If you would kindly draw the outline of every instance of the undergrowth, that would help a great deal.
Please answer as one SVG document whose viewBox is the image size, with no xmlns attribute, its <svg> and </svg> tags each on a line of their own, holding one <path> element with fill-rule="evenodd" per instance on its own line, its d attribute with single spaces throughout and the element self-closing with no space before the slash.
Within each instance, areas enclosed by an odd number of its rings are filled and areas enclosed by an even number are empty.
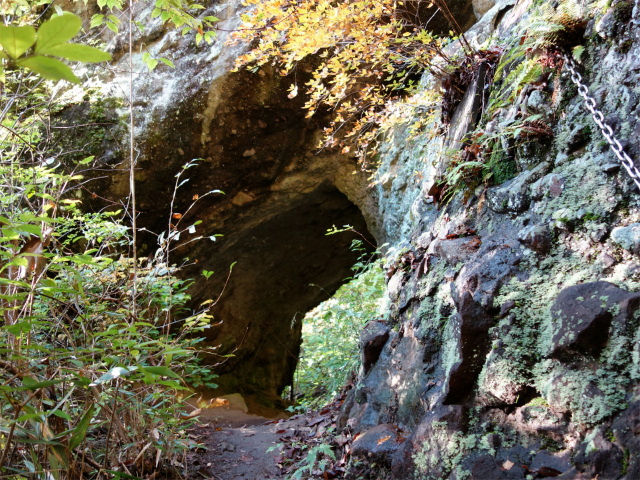
<svg viewBox="0 0 640 480">
<path fill-rule="evenodd" d="M 83 193 L 89 192 L 94 157 L 52 148 L 51 115 L 69 106 L 60 100 L 61 87 L 49 80 L 79 81 L 65 63 L 50 57 L 35 56 L 30 52 L 57 46 L 61 57 L 88 62 L 111 56 L 85 45 L 67 43 L 81 29 L 81 18 L 60 10 L 38 28 L 36 41 L 35 17 L 27 1 L 10 5 L 12 26 L 1 26 L 0 39 L 3 48 L 2 95 L 0 102 L 0 401 L 0 478 L 17 479 L 135 478 L 183 467 L 183 454 L 195 445 L 184 430 L 193 420 L 182 412 L 182 399 L 188 396 L 191 384 L 214 386 L 215 374 L 199 362 L 200 338 L 211 319 L 205 304 L 197 313 L 188 309 L 190 281 L 177 279 L 179 267 L 170 262 L 169 252 L 179 237 L 179 221 L 160 237 L 157 254 L 134 265 L 132 232 L 127 204 L 91 214 L 81 210 Z M 197 222 L 187 228 L 196 230 Z M 183 169 L 196 165 L 191 161 Z"/>
</svg>

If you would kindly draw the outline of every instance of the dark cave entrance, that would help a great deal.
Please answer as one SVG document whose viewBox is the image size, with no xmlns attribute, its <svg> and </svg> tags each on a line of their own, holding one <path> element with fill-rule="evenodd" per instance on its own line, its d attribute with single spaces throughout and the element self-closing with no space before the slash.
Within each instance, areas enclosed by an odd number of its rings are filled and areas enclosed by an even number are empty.
<svg viewBox="0 0 640 480">
<path fill-rule="evenodd" d="M 221 299 L 212 312 L 221 325 L 209 329 L 208 344 L 219 346 L 219 355 L 234 354 L 222 365 L 215 368 L 220 378 L 215 380 L 220 386 L 216 393 L 241 393 L 263 399 L 270 406 L 279 407 L 277 399 L 284 388 L 292 384 L 300 350 L 302 319 L 305 313 L 329 298 L 352 274 L 351 268 L 360 255 L 350 249 L 352 241 L 361 237 L 351 231 L 326 236 L 327 228 L 349 225 L 375 244 L 360 210 L 333 185 L 325 183 L 311 193 L 282 204 L 274 211 L 273 206 L 255 205 L 247 208 L 236 217 L 238 225 L 224 225 L 229 232 L 213 250 L 209 244 L 209 252 L 189 252 L 199 258 L 198 269 L 214 270 L 216 274 L 207 282 L 200 282 L 191 293 L 198 302 L 215 296 L 223 287 L 229 265 L 237 261 Z"/>
</svg>

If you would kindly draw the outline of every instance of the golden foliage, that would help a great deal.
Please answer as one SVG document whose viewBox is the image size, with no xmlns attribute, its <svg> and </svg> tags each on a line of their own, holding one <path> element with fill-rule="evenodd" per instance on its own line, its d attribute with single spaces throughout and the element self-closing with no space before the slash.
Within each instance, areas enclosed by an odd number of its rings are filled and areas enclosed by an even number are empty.
<svg viewBox="0 0 640 480">
<path fill-rule="evenodd" d="M 234 42 L 245 41 L 254 47 L 236 61 L 236 69 L 244 67 L 255 69 L 269 63 L 276 65 L 284 76 L 293 71 L 298 63 L 310 55 L 315 55 L 321 60 L 305 86 L 309 97 L 305 106 L 310 117 L 323 107 L 335 112 L 332 122 L 325 130 L 325 136 L 319 147 L 341 147 L 344 153 L 351 151 L 344 143 L 353 142 L 356 146 L 355 153 L 363 162 L 367 154 L 375 153 L 375 143 L 381 121 L 388 112 L 387 107 L 401 99 L 414 85 L 415 78 L 423 71 L 437 69 L 432 62 L 436 56 L 442 56 L 442 40 L 407 20 L 403 3 L 395 0 L 246 0 L 244 5 L 251 6 L 250 12 L 242 16 L 243 24 L 233 36 Z M 291 87 L 289 97 L 293 99 L 298 93 L 298 86 L 295 82 Z"/>
</svg>

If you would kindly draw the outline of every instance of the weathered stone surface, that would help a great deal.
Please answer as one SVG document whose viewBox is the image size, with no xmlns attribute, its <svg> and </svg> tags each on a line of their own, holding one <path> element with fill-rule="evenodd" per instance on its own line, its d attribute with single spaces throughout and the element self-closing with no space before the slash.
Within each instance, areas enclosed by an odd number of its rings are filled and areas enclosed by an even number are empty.
<svg viewBox="0 0 640 480">
<path fill-rule="evenodd" d="M 609 233 L 609 227 L 605 224 L 596 224 L 593 228 L 589 234 L 590 238 L 595 242 L 601 242 L 606 239 L 606 238 Z"/>
<path fill-rule="evenodd" d="M 611 232 L 611 240 L 626 250 L 636 254 L 640 253 L 640 223 L 636 223 L 623 227 L 616 227 Z"/>
<path fill-rule="evenodd" d="M 493 456 L 487 454 L 481 456 L 473 462 L 472 466 L 471 466 L 469 479 L 478 480 L 485 480 L 489 479 L 496 480 L 513 480 L 526 478 L 524 470 L 518 465 L 507 463 L 507 465 L 511 468 L 507 469 L 502 464 L 498 463 Z"/>
<path fill-rule="evenodd" d="M 584 442 L 578 446 L 573 460 L 576 467 L 579 472 L 585 472 L 593 478 L 615 479 L 620 477 L 623 469 L 623 465 L 624 453 L 620 447 L 610 441 L 605 436 L 605 428 L 601 427 L 590 434 Z"/>
<path fill-rule="evenodd" d="M 523 244 L 529 248 L 543 254 L 548 252 L 551 247 L 551 235 L 549 229 L 546 225 L 531 225 L 520 231 L 518 235 L 518 240 Z"/>
<path fill-rule="evenodd" d="M 463 409 L 459 406 L 440 406 L 426 414 L 419 425 L 414 429 L 412 433 L 396 452 L 392 461 L 392 471 L 396 479 L 407 479 L 420 478 L 427 473 L 437 478 L 441 477 L 448 472 L 447 458 L 451 449 L 455 449 L 455 440 L 453 433 L 462 426 L 463 418 Z M 419 456 L 424 451 L 424 461 L 420 460 L 414 456 L 417 451 Z M 422 471 L 416 471 L 416 463 L 420 463 L 424 466 Z"/>
<path fill-rule="evenodd" d="M 553 112 L 550 103 L 549 99 L 547 99 L 539 89 L 534 89 L 530 94 L 527 99 L 526 104 L 526 108 L 534 114 L 541 115 L 542 122 L 548 123 L 552 120 L 552 116 Z"/>
<path fill-rule="evenodd" d="M 568 395 L 564 392 L 573 392 L 578 390 L 580 386 L 576 381 L 575 376 L 565 374 L 569 372 L 561 372 L 557 375 L 549 380 L 549 387 L 546 399 L 550 407 L 555 411 L 564 414 L 570 412 L 572 399 L 570 394 Z"/>
<path fill-rule="evenodd" d="M 377 361 L 384 346 L 389 338 L 390 327 L 385 323 L 377 321 L 369 321 L 360 334 L 360 347 L 362 354 L 362 365 L 364 374 L 366 375 L 373 364 Z"/>
<path fill-rule="evenodd" d="M 506 317 L 511 310 L 516 306 L 516 303 L 513 299 L 502 304 L 500 308 L 500 312 L 499 314 L 500 318 L 502 318 Z"/>
<path fill-rule="evenodd" d="M 556 453 L 552 453 L 547 450 L 542 450 L 537 453 L 533 461 L 529 467 L 532 470 L 537 470 L 543 468 L 552 468 L 562 473 L 563 474 L 570 471 L 572 466 L 570 455 L 568 451 L 561 451 Z"/>
<path fill-rule="evenodd" d="M 477 19 L 481 19 L 484 15 L 486 13 L 495 5 L 495 0 L 474 0 L 472 1 L 474 13 Z"/>
<path fill-rule="evenodd" d="M 633 399 L 629 403 L 628 408 L 616 418 L 612 423 L 610 430 L 616 443 L 622 446 L 625 451 L 626 465 L 626 478 L 631 479 L 640 478 L 640 387 L 637 386 L 633 391 Z"/>
<path fill-rule="evenodd" d="M 566 422 L 561 414 L 546 406 L 542 405 L 525 405 L 516 409 L 514 416 L 516 422 L 519 428 L 523 431 L 538 434 L 553 435 L 554 432 L 564 433 L 568 427 Z M 562 438 L 562 434 L 557 437 Z"/>
<path fill-rule="evenodd" d="M 421 234 L 417 241 L 417 243 L 418 247 L 426 250 L 430 245 L 433 240 L 433 236 L 432 236 L 431 232 L 426 232 L 422 234 Z"/>
<path fill-rule="evenodd" d="M 401 289 L 406 280 L 404 271 L 398 269 L 394 274 L 389 281 L 387 285 L 387 291 L 390 299 L 395 300 L 398 298 L 401 292 Z"/>
<path fill-rule="evenodd" d="M 481 305 L 474 301 L 470 292 L 465 291 L 455 300 L 458 314 L 451 318 L 452 328 L 458 335 L 456 339 L 457 360 L 450 366 L 447 387 L 447 393 L 444 401 L 444 405 L 462 403 L 472 391 L 483 364 L 483 360 L 489 348 L 488 330 L 492 323 L 492 318 L 486 312 Z"/>
<path fill-rule="evenodd" d="M 477 400 L 480 404 L 487 406 L 502 406 L 515 405 L 527 389 L 526 385 L 516 381 L 511 377 L 509 363 L 503 360 L 504 351 L 494 343 L 494 347 L 489 354 L 479 380 Z"/>
<path fill-rule="evenodd" d="M 467 136 L 474 128 L 479 118 L 481 111 L 481 107 L 486 93 L 483 89 L 485 78 L 486 66 L 482 65 L 479 69 L 477 77 L 467 90 L 452 118 L 447 137 L 444 147 L 445 151 L 457 151 L 470 142 Z"/>
<path fill-rule="evenodd" d="M 608 254 L 603 252 L 602 252 L 598 255 L 597 259 L 604 267 L 605 268 L 609 268 L 613 266 L 616 262 L 615 258 Z"/>
<path fill-rule="evenodd" d="M 357 457 L 363 457 L 369 461 L 379 462 L 387 465 L 391 464 L 393 456 L 405 439 L 400 434 L 398 427 L 392 424 L 381 424 L 366 431 L 358 435 L 352 444 L 352 454 Z"/>
<path fill-rule="evenodd" d="M 447 240 L 436 240 L 434 250 L 437 256 L 445 259 L 449 265 L 455 266 L 459 263 L 463 262 L 476 252 L 479 247 L 481 242 L 478 237 L 472 236 L 474 237 L 466 237 Z"/>
<path fill-rule="evenodd" d="M 437 173 L 430 183 L 432 187 L 445 172 L 449 158 L 465 146 L 469 145 L 470 141 L 468 135 L 475 127 L 481 115 L 481 108 L 486 99 L 486 91 L 484 90 L 485 78 L 487 67 L 485 64 L 480 64 L 477 74 L 472 83 L 468 88 L 450 120 L 447 135 L 443 145 L 443 155 L 438 159 L 436 169 Z M 493 1 L 491 0 L 479 0 L 482 1 Z"/>
<path fill-rule="evenodd" d="M 568 287 L 560 293 L 551 308 L 552 319 L 550 329 L 551 338 L 547 346 L 546 354 L 550 356 L 557 356 L 568 355 L 573 352 L 595 355 L 605 347 L 609 337 L 609 331 L 611 324 L 614 319 L 619 322 L 631 317 L 640 306 L 640 294 L 629 292 L 607 282 L 599 281 Z"/>
<path fill-rule="evenodd" d="M 419 201 L 414 199 L 394 231 L 412 251 L 424 246 L 433 257 L 425 276 L 417 279 L 408 274 L 398 278 L 388 312 L 395 330 L 367 377 L 360 379 L 350 412 L 354 427 L 366 429 L 378 422 L 405 425 L 409 415 L 396 416 L 413 371 L 416 387 L 411 391 L 415 413 L 422 421 L 407 428 L 412 434 L 396 453 L 391 467 L 395 478 L 541 478 L 553 468 L 569 479 L 616 478 L 624 464 L 637 478 L 640 466 L 636 460 L 640 422 L 631 413 L 637 407 L 640 354 L 637 308 L 638 271 L 627 252 L 616 250 L 616 241 L 608 242 L 610 218 L 624 224 L 637 221 L 639 202 L 623 175 L 605 174 L 602 169 L 611 159 L 579 97 L 558 99 L 559 91 L 537 83 L 524 88 L 521 95 L 494 116 L 483 128 L 485 134 L 496 135 L 528 114 L 541 114 L 556 134 L 553 140 L 533 140 L 524 148 L 503 135 L 497 142 L 520 169 L 531 168 L 507 183 L 453 197 L 448 205 L 412 207 Z M 640 63 L 636 53 L 624 54 L 600 43 L 599 50 L 586 46 L 596 67 L 586 75 L 596 84 L 591 90 L 613 123 L 614 131 L 640 133 L 637 120 L 640 101 L 632 85 L 640 84 Z M 506 2 L 495 6 L 467 36 L 473 46 L 499 22 L 497 33 L 519 30 L 518 22 L 532 13 L 531 2 L 524 1 L 511 8 Z M 439 152 L 440 145 L 425 143 L 425 148 L 394 160 L 381 157 L 383 173 L 422 168 L 416 158 L 433 165 L 430 147 Z M 579 444 L 591 442 L 591 433 L 600 425 L 617 471 L 592 451 L 573 466 Z M 463 226 L 474 230 L 481 243 L 475 251 L 452 248 L 464 245 L 466 239 L 442 240 Z M 402 195 L 413 191 L 409 183 L 397 192 L 398 206 Z M 462 413 L 459 419 L 445 416 L 448 407 Z M 403 147 L 396 137 L 393 150 L 397 154 Z M 429 169 L 422 187 L 434 180 Z M 635 25 L 629 36 L 637 48 Z M 639 147 L 632 142 L 625 147 L 630 153 Z M 392 379 L 397 376 L 405 382 L 399 387 Z M 640 21 L 640 10 L 636 9 L 634 22 Z M 580 302 L 580 288 L 588 292 Z M 628 448 L 627 460 L 618 456 Z M 422 238 L 439 239 L 422 244 Z M 607 79 L 611 71 L 616 84 Z"/>
<path fill-rule="evenodd" d="M 411 331 L 400 335 L 390 331 L 389 337 L 378 360 L 370 369 L 368 373 L 358 384 L 353 393 L 345 402 L 340 422 L 348 423 L 354 433 L 359 433 L 383 423 L 393 423 L 412 428 L 419 422 L 426 409 L 422 395 L 431 387 L 427 387 L 423 370 L 425 363 L 425 348 L 417 337 Z"/>
<path fill-rule="evenodd" d="M 522 212 L 528 208 L 531 200 L 529 189 L 530 184 L 542 177 L 550 165 L 544 162 L 531 170 L 525 172 L 497 187 L 490 188 L 487 192 L 487 199 L 492 210 L 497 213 L 506 213 L 510 212 L 515 213 Z"/>
<path fill-rule="evenodd" d="M 560 174 L 551 173 L 538 180 L 531 185 L 531 198 L 534 200 L 539 200 L 546 196 L 548 197 L 555 198 L 562 194 L 564 187 L 564 179 Z"/>
</svg>

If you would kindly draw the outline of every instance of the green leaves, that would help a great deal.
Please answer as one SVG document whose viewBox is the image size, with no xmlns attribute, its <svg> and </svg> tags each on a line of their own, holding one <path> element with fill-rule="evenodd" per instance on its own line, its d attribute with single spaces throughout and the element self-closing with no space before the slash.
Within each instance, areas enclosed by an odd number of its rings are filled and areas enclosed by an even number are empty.
<svg viewBox="0 0 640 480">
<path fill-rule="evenodd" d="M 11 58 L 16 59 L 22 55 L 35 43 L 36 37 L 36 32 L 34 28 L 29 26 L 18 27 L 10 26 L 0 26 L 0 43 L 5 51 Z"/>
<path fill-rule="evenodd" d="M 17 27 L 13 26 L 0 26 L 0 44 L 8 56 L 15 61 L 18 66 L 28 69 L 47 79 L 56 81 L 65 80 L 75 84 L 81 82 L 73 73 L 70 67 L 59 60 L 49 57 L 53 56 L 88 63 L 94 63 L 111 60 L 111 55 L 96 48 L 81 44 L 67 43 L 80 31 L 82 24 L 80 17 L 68 12 L 64 12 L 43 23 L 36 34 L 36 30 L 30 26 Z M 34 55 L 21 58 L 28 51 L 35 43 Z"/>
<path fill-rule="evenodd" d="M 69 67 L 60 61 L 52 58 L 41 56 L 24 58 L 16 62 L 18 65 L 29 69 L 45 78 L 56 81 L 64 79 L 72 83 L 80 83 L 80 81 L 73 73 L 70 67 Z"/>
<path fill-rule="evenodd" d="M 68 60 L 77 61 L 88 63 L 96 63 L 111 60 L 111 55 L 96 48 L 79 44 L 65 43 L 63 44 L 55 45 L 47 49 L 48 54 L 68 59 Z"/>
<path fill-rule="evenodd" d="M 146 64 L 149 71 L 151 71 L 157 66 L 158 62 L 159 61 L 151 57 L 151 56 L 148 52 L 144 52 L 142 60 Z"/>
<path fill-rule="evenodd" d="M 141 370 L 155 375 L 166 376 L 177 379 L 181 377 L 168 368 L 163 366 L 145 366 L 140 368 Z"/>
<path fill-rule="evenodd" d="M 62 15 L 54 17 L 42 24 L 38 32 L 38 38 L 35 50 L 35 54 L 50 54 L 49 49 L 53 47 L 67 42 L 79 32 L 82 26 L 81 18 L 68 12 L 66 12 Z"/>
<path fill-rule="evenodd" d="M 38 381 L 30 377 L 23 377 L 23 385 L 26 389 L 31 390 L 35 390 L 47 387 L 58 384 L 63 382 L 64 380 L 55 379 L 42 381 Z"/>
<path fill-rule="evenodd" d="M 72 435 L 69 441 L 69 448 L 72 450 L 80 446 L 84 439 L 94 413 L 95 409 L 95 404 L 91 404 L 89 408 L 85 413 L 76 426 Z"/>
<path fill-rule="evenodd" d="M 359 274 L 347 284 L 340 287 L 333 297 L 306 314 L 302 322 L 302 348 L 296 372 L 298 392 L 302 394 L 302 402 L 306 407 L 321 405 L 330 400 L 342 386 L 346 377 L 359 366 L 358 336 L 361 329 L 367 321 L 378 316 L 380 304 L 385 292 L 384 273 L 382 269 L 382 261 L 378 260 L 374 263 L 361 267 Z"/>
</svg>

